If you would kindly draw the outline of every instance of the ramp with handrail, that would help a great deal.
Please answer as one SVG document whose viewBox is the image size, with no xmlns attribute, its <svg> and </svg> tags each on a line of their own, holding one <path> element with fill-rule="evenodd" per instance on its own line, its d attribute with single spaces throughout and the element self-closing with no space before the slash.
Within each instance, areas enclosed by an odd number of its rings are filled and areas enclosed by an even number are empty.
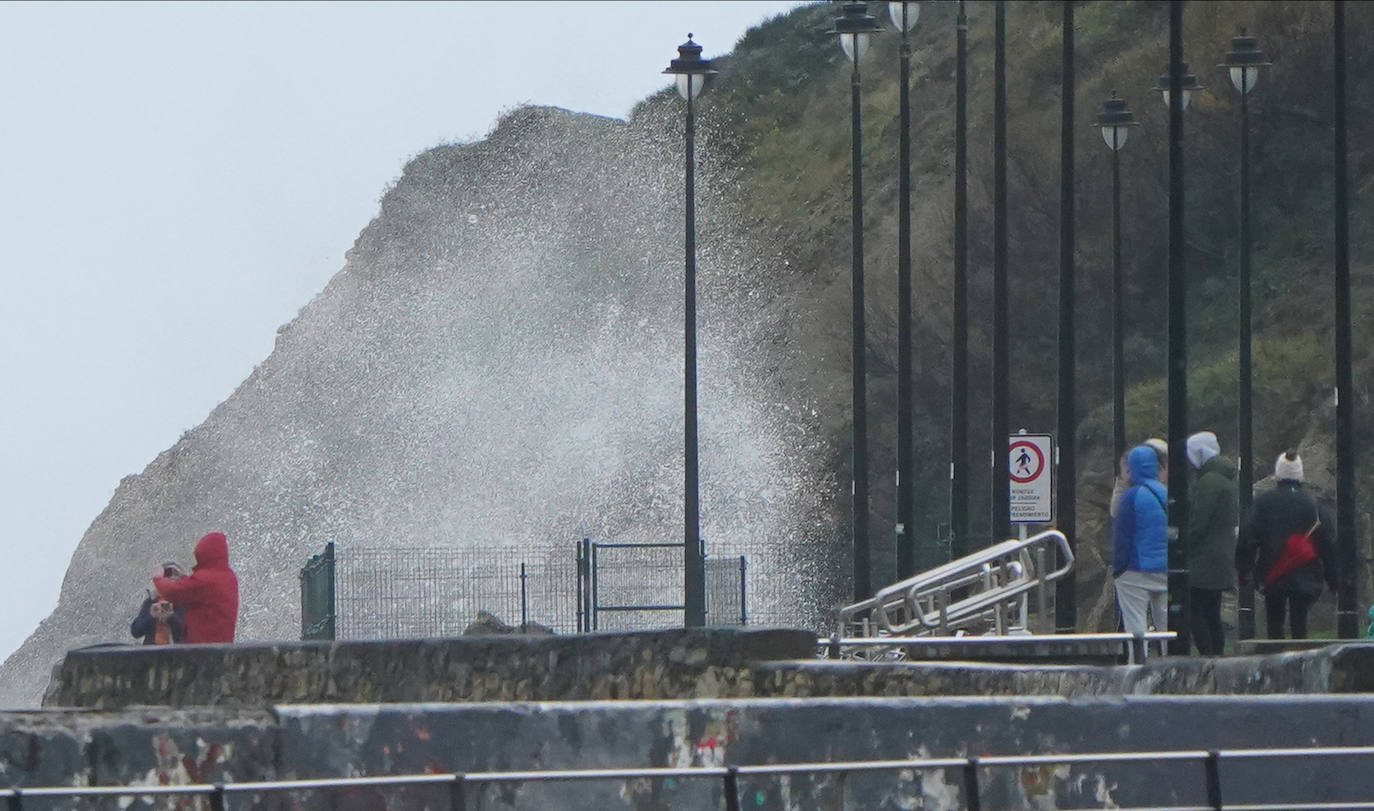
<svg viewBox="0 0 1374 811">
<path fill-rule="evenodd" d="M 1039 607 L 1047 605 L 1048 585 L 1072 572 L 1075 559 L 1065 534 L 1057 530 L 1048 530 L 1027 538 L 1007 540 L 883 588 L 872 597 L 839 609 L 839 634 L 846 637 L 939 636 L 1029 633 L 1029 595 L 1035 591 Z"/>
</svg>

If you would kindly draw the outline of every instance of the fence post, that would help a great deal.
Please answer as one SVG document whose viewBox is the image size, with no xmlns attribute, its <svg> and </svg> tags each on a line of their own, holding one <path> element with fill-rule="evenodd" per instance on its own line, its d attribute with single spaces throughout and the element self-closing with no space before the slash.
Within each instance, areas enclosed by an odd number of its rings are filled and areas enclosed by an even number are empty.
<svg viewBox="0 0 1374 811">
<path fill-rule="evenodd" d="M 466 779 L 464 773 L 456 773 L 450 786 L 450 811 L 467 811 L 466 793 L 465 782 Z"/>
<path fill-rule="evenodd" d="M 327 564 L 328 603 L 327 639 L 333 641 L 337 639 L 337 630 L 336 626 L 337 614 L 336 569 L 335 543 L 331 541 L 327 543 L 325 552 Z"/>
<path fill-rule="evenodd" d="M 1207 803 L 1211 808 L 1219 811 L 1223 808 L 1219 774 L 1219 753 L 1215 750 L 1210 750 L 1204 762 Z"/>
<path fill-rule="evenodd" d="M 527 630 L 528 623 L 527 600 L 527 583 L 526 564 L 523 560 L 520 565 L 520 589 L 521 611 L 521 628 L 522 632 Z"/>
<path fill-rule="evenodd" d="M 22 791 L 17 785 L 11 788 L 12 793 L 8 799 L 8 811 L 23 811 Z"/>
<path fill-rule="evenodd" d="M 585 632 L 583 611 L 585 606 L 584 591 L 584 575 L 583 546 L 581 540 L 576 544 L 575 561 L 576 587 L 576 625 L 578 634 Z"/>
<path fill-rule="evenodd" d="M 211 811 L 226 811 L 225 794 L 225 785 L 221 782 L 216 782 L 213 786 L 213 792 L 209 797 L 209 802 Z"/>
<path fill-rule="evenodd" d="M 746 577 L 747 561 L 746 556 L 740 555 L 740 625 L 743 626 L 747 625 L 747 604 Z"/>
<path fill-rule="evenodd" d="M 590 597 L 589 610 L 591 621 L 591 628 L 594 632 L 599 629 L 599 618 L 598 614 L 599 598 L 599 589 L 597 559 L 597 545 L 588 539 L 588 547 L 590 551 L 589 559 L 590 583 Z"/>
<path fill-rule="evenodd" d="M 974 757 L 969 757 L 963 769 L 964 774 L 965 806 L 969 811 L 981 811 L 981 803 L 979 790 L 978 769 L 978 759 Z"/>
<path fill-rule="evenodd" d="M 724 794 L 726 811 L 740 811 L 741 808 L 738 790 L 738 772 L 737 767 L 732 766 L 728 768 L 724 778 Z"/>
</svg>

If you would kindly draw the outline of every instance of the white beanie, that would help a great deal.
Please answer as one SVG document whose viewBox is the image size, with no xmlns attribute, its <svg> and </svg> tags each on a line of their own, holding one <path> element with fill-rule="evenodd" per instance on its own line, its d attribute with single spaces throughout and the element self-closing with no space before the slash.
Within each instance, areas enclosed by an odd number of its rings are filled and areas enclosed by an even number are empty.
<svg viewBox="0 0 1374 811">
<path fill-rule="evenodd" d="M 1302 482 L 1304 478 L 1303 462 L 1300 455 L 1295 451 L 1287 451 L 1279 456 L 1275 464 L 1274 473 L 1275 479 L 1280 481 L 1287 480 Z"/>
<path fill-rule="evenodd" d="M 1210 431 L 1203 431 L 1193 434 L 1188 438 L 1186 446 L 1187 457 L 1195 468 L 1201 468 L 1206 462 L 1220 453 L 1219 441 L 1214 433 Z"/>
<path fill-rule="evenodd" d="M 1143 444 L 1150 447 L 1155 450 L 1157 454 L 1165 458 L 1168 456 L 1168 443 L 1162 438 L 1153 437 L 1145 440 Z"/>
</svg>

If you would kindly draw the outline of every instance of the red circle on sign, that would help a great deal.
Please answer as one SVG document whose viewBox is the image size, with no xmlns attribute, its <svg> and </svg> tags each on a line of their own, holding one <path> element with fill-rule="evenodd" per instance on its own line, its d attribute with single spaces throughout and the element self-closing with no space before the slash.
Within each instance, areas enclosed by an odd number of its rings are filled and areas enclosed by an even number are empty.
<svg viewBox="0 0 1374 811">
<path fill-rule="evenodd" d="M 1033 481 L 1044 471 L 1045 462 L 1044 457 L 1038 446 L 1033 441 L 1021 440 L 1012 443 L 1009 449 L 1009 454 L 1014 452 L 1018 448 L 1028 448 L 1033 456 L 1034 465 L 1029 466 L 1030 473 L 1023 477 L 1016 475 L 1013 469 L 1009 469 L 1009 475 L 1012 481 L 1023 484 Z"/>
</svg>

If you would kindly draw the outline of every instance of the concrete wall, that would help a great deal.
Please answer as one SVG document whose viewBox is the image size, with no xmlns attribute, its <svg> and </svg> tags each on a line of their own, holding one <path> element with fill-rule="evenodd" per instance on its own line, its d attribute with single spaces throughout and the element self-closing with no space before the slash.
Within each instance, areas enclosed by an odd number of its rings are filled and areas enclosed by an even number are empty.
<svg viewBox="0 0 1374 811">
<path fill-rule="evenodd" d="M 753 662 L 813 657 L 816 637 L 810 632 L 785 630 L 702 629 L 635 633 L 608 633 L 573 636 L 504 636 L 368 642 L 103 647 L 71 651 L 56 670 L 42 705 L 110 709 L 135 705 L 253 707 L 302 702 L 591 700 L 694 697 L 720 695 L 719 683 L 739 683 Z"/>
<path fill-rule="evenodd" d="M 58 711 L 0 714 L 0 779 L 11 785 L 151 784 L 490 770 L 751 764 L 1000 754 L 1279 746 L 1374 744 L 1374 696 L 1150 697 L 1075 699 L 1058 697 L 748 700 L 281 706 L 270 712 L 237 710 L 82 712 Z M 1088 764 L 982 770 L 984 808 L 1062 808 L 1204 803 L 1202 765 L 1152 761 L 1125 765 Z M 662 810 L 724 808 L 719 781 L 679 779 L 510 784 L 486 790 L 486 809 Z M 1225 802 L 1349 802 L 1374 799 L 1374 771 L 1366 760 L 1224 762 L 1221 775 Z M 886 772 L 847 780 L 848 809 L 957 809 L 964 805 L 960 773 L 952 770 L 923 773 Z M 231 797 L 230 811 L 254 808 L 445 809 L 449 800 L 443 789 L 359 790 Z M 743 780 L 744 808 L 805 810 L 836 807 L 836 778 L 803 776 Z"/>
<path fill-rule="evenodd" d="M 1219 694 L 1374 692 L 1374 644 L 1359 644 L 1257 657 L 1202 658 L 1172 657 L 1153 659 L 1140 667 L 999 665 L 950 662 L 863 663 L 815 660 L 815 636 L 804 631 L 712 629 L 562 637 L 482 637 L 404 641 L 152 647 L 124 646 L 72 651 L 58 668 L 43 705 L 111 709 L 139 705 L 241 707 L 265 708 L 279 703 L 573 700 L 857 696 L 877 696 Z"/>
</svg>

